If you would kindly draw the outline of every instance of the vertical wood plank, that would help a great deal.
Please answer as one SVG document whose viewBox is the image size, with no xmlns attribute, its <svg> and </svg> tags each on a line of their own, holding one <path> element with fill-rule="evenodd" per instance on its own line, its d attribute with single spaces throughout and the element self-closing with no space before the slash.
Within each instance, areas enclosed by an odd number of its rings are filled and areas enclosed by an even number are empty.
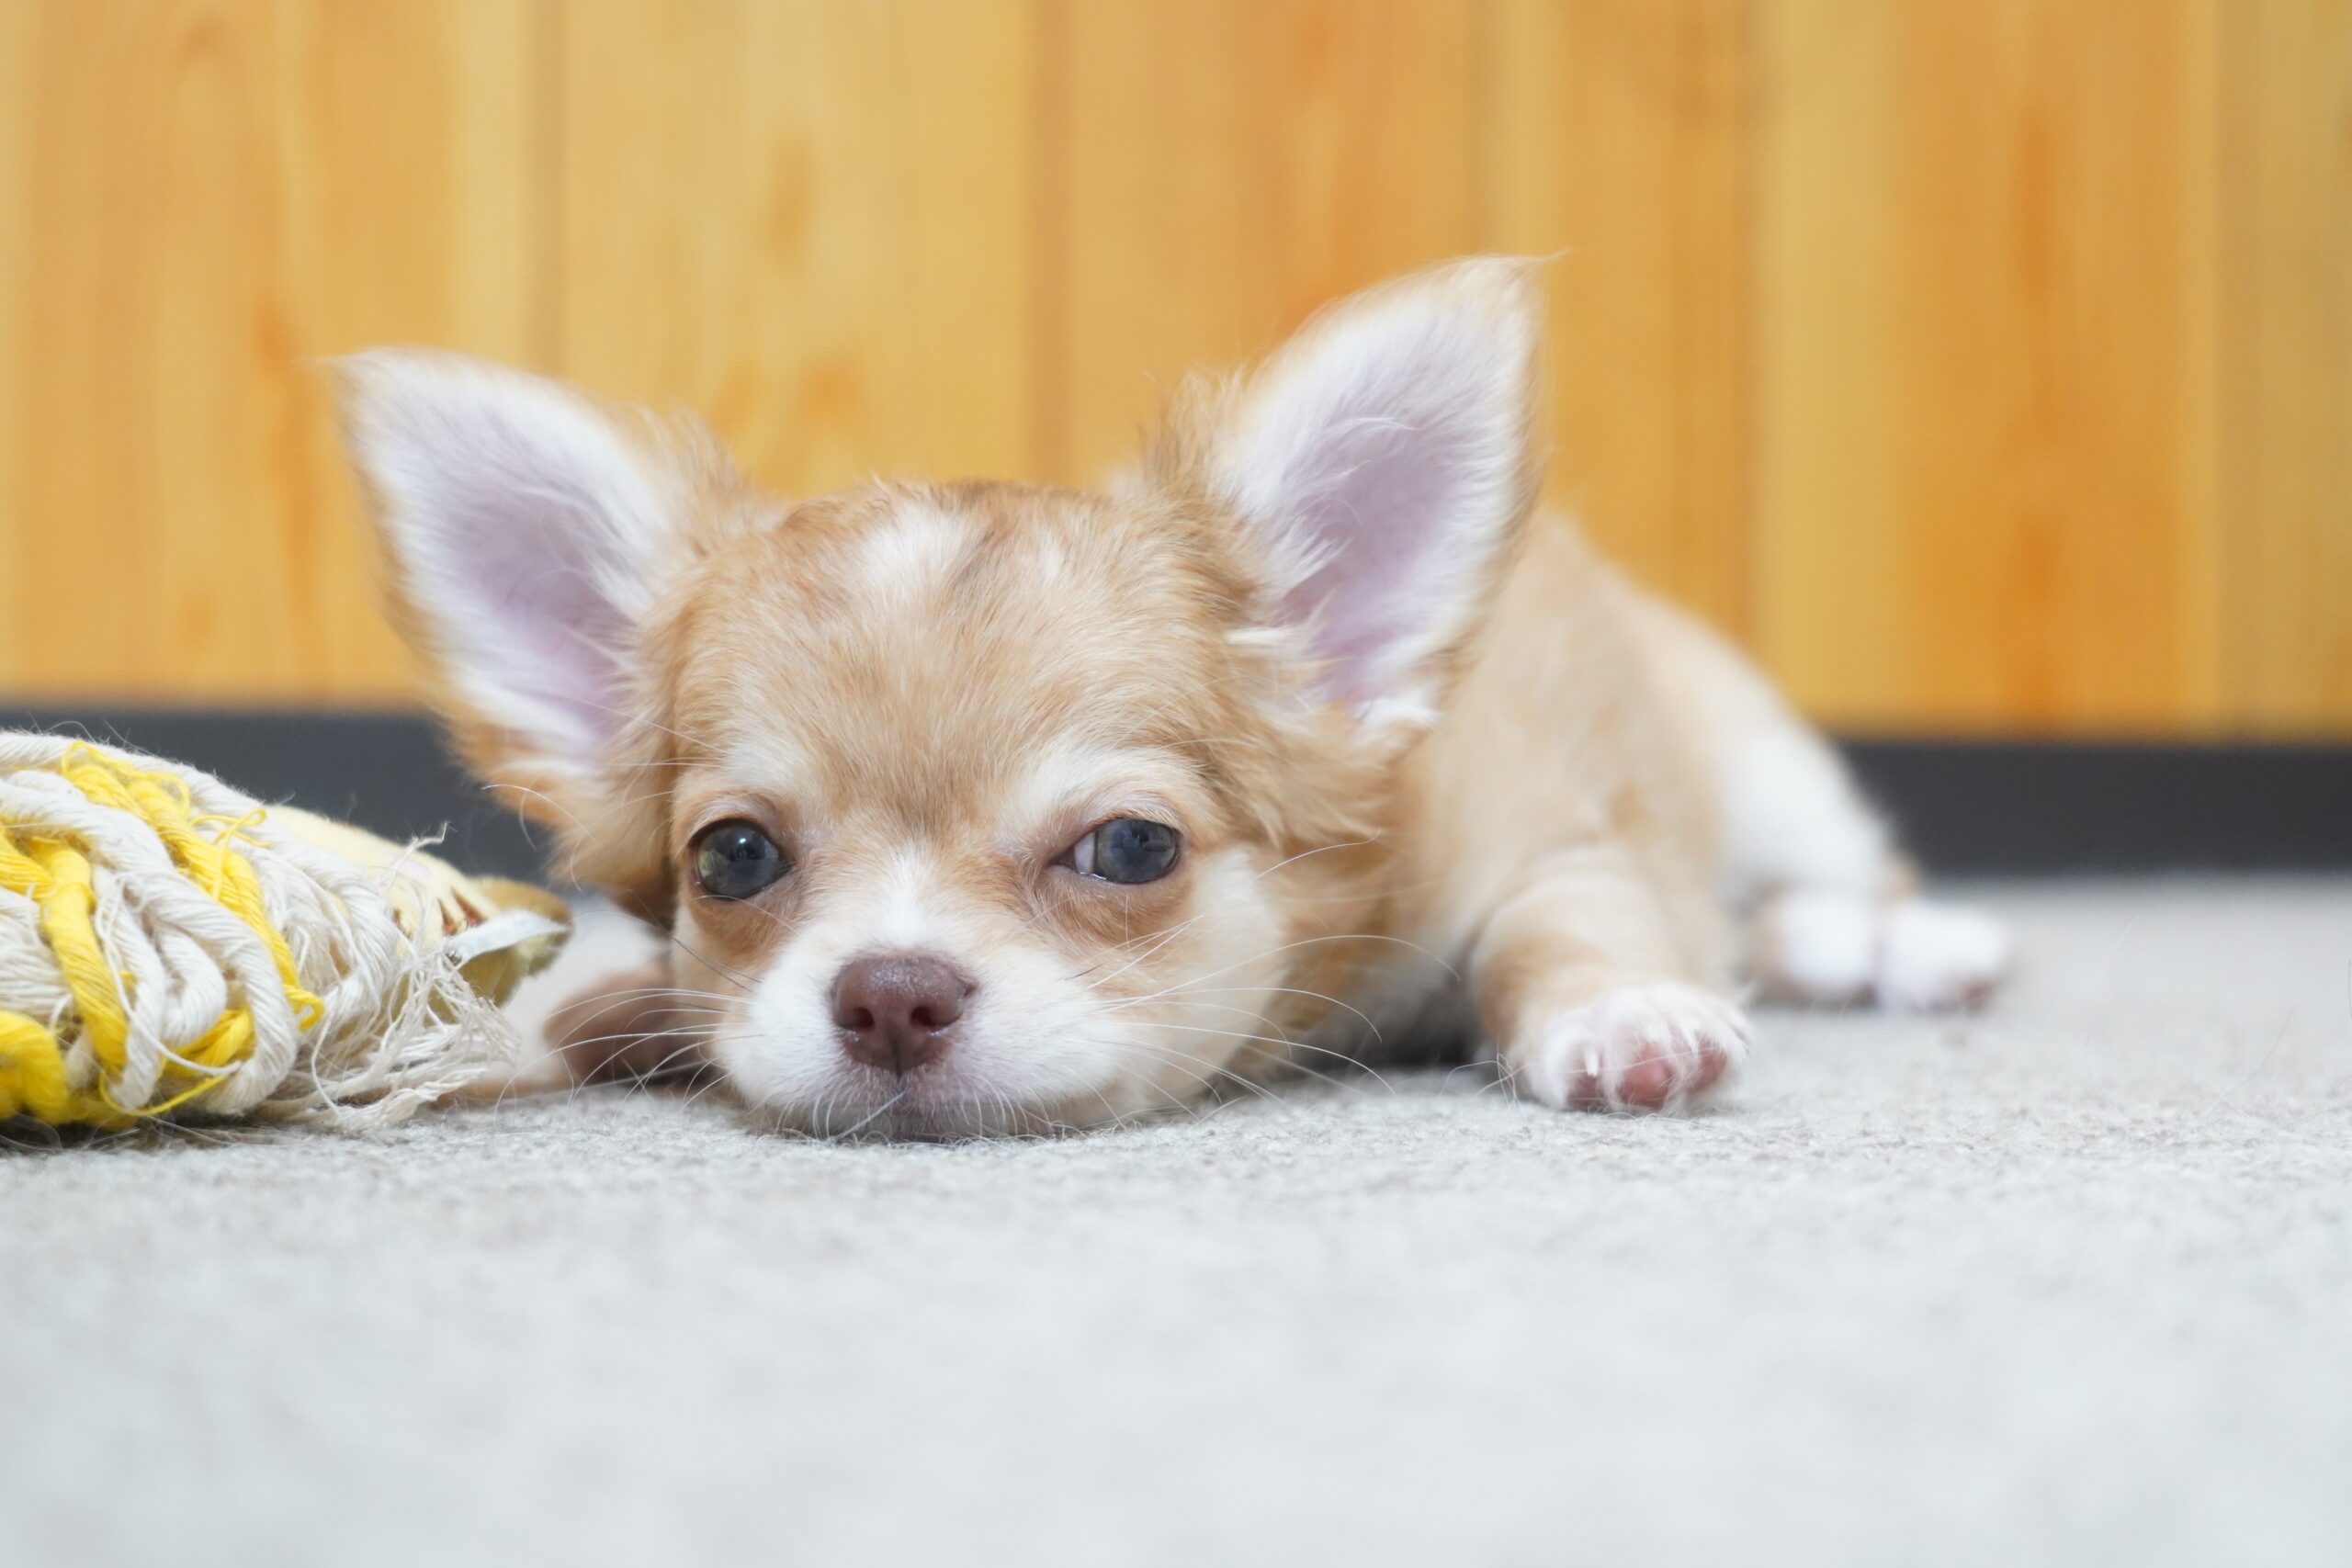
<svg viewBox="0 0 2352 1568">
<path fill-rule="evenodd" d="M 749 473 L 788 492 L 810 493 L 881 473 L 944 478 L 1024 470 L 1031 434 L 1029 109 L 1030 8 L 1011 0 L 941 6 L 917 0 L 750 4 L 722 0 L 584 0 L 565 9 L 561 42 L 562 212 L 558 256 L 558 351 L 563 369 L 608 394 L 699 410 L 731 445 Z"/>
<path fill-rule="evenodd" d="M 40 17 L 27 6 L 0 6 L 0 582 L 24 582 L 23 537 L 34 525 L 21 505 L 30 485 L 26 437 L 34 432 L 26 411 L 34 390 L 23 367 L 28 362 L 31 313 L 27 308 L 34 250 L 28 194 L 33 183 L 34 116 L 26 111 L 41 65 L 36 54 Z M 0 614 L 0 693 L 32 695 L 39 691 L 15 653 L 17 616 Z"/>
<path fill-rule="evenodd" d="M 1813 712 L 1843 725 L 1885 728 L 2165 729 L 2210 724 L 2216 701 L 2213 28 L 2211 0 L 1924 0 L 1902 6 L 1854 6 L 1833 0 L 1767 0 L 1764 10 L 1768 107 L 1761 199 L 1758 632 L 1767 659 Z"/>
<path fill-rule="evenodd" d="M 1228 366 L 1266 349 L 1318 306 L 1360 286 L 1476 248 L 1476 75 L 1480 8 L 1442 0 L 1140 0 L 1111 6 L 1077 1 L 1057 8 L 1066 31 L 1046 124 L 1058 146 L 1053 245 L 1062 286 L 1039 329 L 1057 354 L 1055 406 L 1043 411 L 1041 463 L 1054 478 L 1090 483 L 1130 457 L 1173 382 L 1196 365 Z"/>
<path fill-rule="evenodd" d="M 12 7 L 6 32 L 6 164 L 0 168 L 0 542 L 13 592 L 0 636 L 0 687 L 23 694 L 214 700 L 373 700 L 404 691 L 406 663 L 375 612 L 317 357 L 389 339 L 428 339 L 513 357 L 522 353 L 534 182 L 529 164 L 530 9 L 522 0 L 385 0 L 326 6 L 262 0 L 54 0 Z"/>
<path fill-rule="evenodd" d="M 1559 256 L 1547 269 L 1553 436 L 1549 496 L 1576 512 L 1595 540 L 1638 578 L 1736 635 L 1746 631 L 1747 514 L 1751 43 L 1747 0 L 1502 0 L 1490 49 L 1491 136 L 1487 156 L 1493 249 Z"/>
<path fill-rule="evenodd" d="M 2250 0 L 2229 10 L 2225 42 L 2225 449 L 2222 494 L 2223 696 L 2232 728 L 2268 733 L 2352 733 L 2352 0 Z"/>
</svg>

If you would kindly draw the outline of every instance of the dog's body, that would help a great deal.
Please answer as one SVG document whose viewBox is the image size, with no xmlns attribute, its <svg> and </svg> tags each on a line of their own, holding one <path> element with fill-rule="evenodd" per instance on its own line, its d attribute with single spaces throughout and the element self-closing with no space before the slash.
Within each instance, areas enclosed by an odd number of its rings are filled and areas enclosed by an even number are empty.
<svg viewBox="0 0 2352 1568">
<path fill-rule="evenodd" d="M 349 418 L 412 637 L 433 660 L 469 757 L 560 826 L 575 871 L 674 932 L 671 969 L 572 1010 L 573 1048 L 636 1070 L 684 1052 L 716 1064 L 746 1101 L 796 1125 L 920 1134 L 1016 1131 L 1101 1122 L 1172 1104 L 1297 1051 L 1363 1054 L 1380 1037 L 1452 1029 L 1486 1046 L 1521 1090 L 1554 1106 L 1677 1107 L 1722 1081 L 1748 1048 L 1736 977 L 1798 998 L 1948 1008 L 1982 997 L 2005 958 L 1996 927 L 1912 898 L 1905 872 L 1831 754 L 1728 647 L 1620 579 L 1561 518 L 1532 514 L 1535 323 L 1521 264 L 1462 263 L 1349 301 L 1243 383 L 1192 389 L 1138 471 L 1106 495 L 1013 485 L 877 486 L 788 508 L 744 488 L 706 438 L 617 421 L 561 389 L 438 355 L 375 355 L 354 364 Z"/>
</svg>

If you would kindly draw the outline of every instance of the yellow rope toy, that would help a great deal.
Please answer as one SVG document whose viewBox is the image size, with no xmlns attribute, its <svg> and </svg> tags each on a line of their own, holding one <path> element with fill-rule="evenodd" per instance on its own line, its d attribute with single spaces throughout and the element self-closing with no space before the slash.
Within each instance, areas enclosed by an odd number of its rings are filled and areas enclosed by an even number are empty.
<svg viewBox="0 0 2352 1568">
<path fill-rule="evenodd" d="M 392 1122 L 514 1060 L 518 1043 L 498 1007 L 524 976 L 550 961 L 570 931 L 561 901 L 521 884 L 466 879 L 435 858 L 286 807 L 266 807 L 198 771 L 59 737 L 0 731 L 0 1120 L 27 1114 L 46 1122 L 121 1127 L 178 1112 L 360 1126 Z"/>
</svg>

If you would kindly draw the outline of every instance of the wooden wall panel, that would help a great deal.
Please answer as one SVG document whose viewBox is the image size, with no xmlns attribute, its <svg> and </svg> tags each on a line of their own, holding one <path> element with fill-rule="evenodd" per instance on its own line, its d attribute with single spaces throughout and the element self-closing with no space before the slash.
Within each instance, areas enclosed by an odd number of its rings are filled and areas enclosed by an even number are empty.
<svg viewBox="0 0 2352 1568">
<path fill-rule="evenodd" d="M 316 357 L 385 340 L 422 339 L 520 356 L 531 259 L 530 8 L 519 0 L 381 0 L 329 6 L 178 0 L 53 0 L 8 7 L 1 171 L 0 554 L 12 592 L 0 631 L 0 689 L 48 697 L 390 700 L 405 692 L 405 663 L 373 611 Z"/>
<path fill-rule="evenodd" d="M 2352 0 L 2246 0 L 2228 10 L 2222 52 L 2226 122 L 2222 226 L 2224 266 L 2222 536 L 2219 553 L 2223 634 L 2221 702 L 2232 728 L 2287 733 L 2345 732 L 2352 722 Z"/>
<path fill-rule="evenodd" d="M 1176 376 L 1257 354 L 1334 295 L 1472 249 L 1552 253 L 1552 489 L 1634 573 L 1747 639 L 1817 716 L 1860 729 L 2352 735 L 2352 0 L 0 0 L 0 697 L 126 701 L 397 701 L 405 664 L 376 617 L 315 358 L 378 341 L 433 341 L 575 377 L 606 394 L 705 412 L 761 479 L 800 493 L 883 472 L 1091 479 L 1127 459 Z"/>
<path fill-rule="evenodd" d="M 1051 477 L 1089 482 L 1131 458 L 1172 382 L 1195 365 L 1228 366 L 1266 349 L 1318 306 L 1357 287 L 1476 248 L 1475 67 L 1481 8 L 1443 0 L 1069 0 L 1056 8 L 1040 153 L 1047 198 L 1041 220 L 1050 275 L 1040 290 L 1039 329 L 1054 380 L 1039 422 L 1039 467 Z"/>
<path fill-rule="evenodd" d="M 1031 19 L 1026 6 L 1003 0 L 944 6 L 922 1 L 582 0 L 560 13 L 560 218 L 553 287 L 559 304 L 556 354 L 564 371 L 609 394 L 699 410 L 730 443 L 749 473 L 790 493 L 835 489 L 877 472 L 941 479 L 1026 468 L 1034 366 L 1029 335 Z"/>
<path fill-rule="evenodd" d="M 1805 706 L 1832 721 L 1874 728 L 2175 728 L 2206 724 L 2214 711 L 2213 10 L 2205 0 L 1919 0 L 1900 6 L 1777 0 L 1768 6 L 1759 276 L 1758 643 Z"/>
<path fill-rule="evenodd" d="M 1741 0 L 1502 0 L 1488 47 L 1487 248 L 1555 257 L 1547 269 L 1553 434 L 1548 496 L 1576 512 L 1603 547 L 1641 579 L 1736 635 L 1747 630 L 1749 398 L 1748 197 L 1753 107 L 1749 3 Z"/>
</svg>

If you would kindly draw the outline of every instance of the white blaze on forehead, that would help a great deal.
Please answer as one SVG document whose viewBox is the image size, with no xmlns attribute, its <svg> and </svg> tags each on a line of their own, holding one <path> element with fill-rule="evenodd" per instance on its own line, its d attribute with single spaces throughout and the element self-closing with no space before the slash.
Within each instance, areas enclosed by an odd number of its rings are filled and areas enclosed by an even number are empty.
<svg viewBox="0 0 2352 1568">
<path fill-rule="evenodd" d="M 854 570 L 857 578 L 873 590 L 892 596 L 920 596 L 944 585 L 967 558 L 975 540 L 973 521 L 922 499 L 901 500 L 888 517 L 861 539 Z"/>
</svg>

